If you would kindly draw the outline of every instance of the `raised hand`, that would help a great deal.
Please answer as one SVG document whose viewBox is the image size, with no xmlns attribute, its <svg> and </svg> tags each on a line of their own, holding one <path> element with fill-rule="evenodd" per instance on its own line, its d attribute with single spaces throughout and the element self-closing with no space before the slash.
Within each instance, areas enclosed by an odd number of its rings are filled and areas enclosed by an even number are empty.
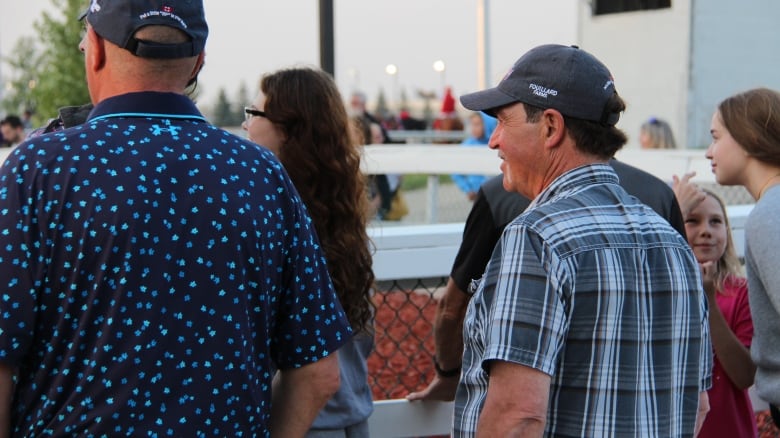
<svg viewBox="0 0 780 438">
<path fill-rule="evenodd" d="M 673 175 L 673 183 L 672 187 L 679 204 L 684 220 L 689 213 L 699 205 L 706 197 L 706 195 L 702 189 L 697 185 L 689 180 L 696 175 L 696 172 L 689 172 L 684 174 L 681 178 L 676 175 Z"/>
</svg>

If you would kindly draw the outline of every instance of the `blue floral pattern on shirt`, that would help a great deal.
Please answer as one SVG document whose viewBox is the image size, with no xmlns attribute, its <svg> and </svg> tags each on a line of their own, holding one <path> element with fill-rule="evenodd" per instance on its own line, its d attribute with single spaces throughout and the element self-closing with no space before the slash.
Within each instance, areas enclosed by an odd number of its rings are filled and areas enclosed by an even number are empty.
<svg viewBox="0 0 780 438">
<path fill-rule="evenodd" d="M 84 125 L 30 140 L 17 148 L 0 169 L 0 361 L 19 368 L 12 415 L 15 434 L 25 436 L 52 435 L 243 436 L 267 435 L 274 370 L 299 367 L 331 354 L 350 338 L 351 332 L 334 293 L 314 228 L 283 168 L 270 152 L 206 123 L 184 96 L 159 93 L 136 93 L 109 99 L 98 105 Z M 163 107 L 171 114 L 158 114 Z"/>
</svg>

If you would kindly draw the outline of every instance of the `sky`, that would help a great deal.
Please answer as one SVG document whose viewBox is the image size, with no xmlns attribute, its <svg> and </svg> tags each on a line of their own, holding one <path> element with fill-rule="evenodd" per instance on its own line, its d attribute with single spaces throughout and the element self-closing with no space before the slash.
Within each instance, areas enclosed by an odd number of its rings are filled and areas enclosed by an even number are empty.
<svg viewBox="0 0 780 438">
<path fill-rule="evenodd" d="M 456 96 L 479 89 L 477 79 L 477 0 L 334 0 L 335 48 L 335 77 L 345 100 L 355 88 L 364 91 L 372 102 L 381 88 L 392 106 L 403 89 L 411 99 L 420 90 L 441 94 L 444 85 L 451 86 Z M 210 28 L 206 51 L 206 65 L 199 78 L 199 104 L 212 106 L 220 89 L 224 88 L 231 99 L 236 99 L 240 83 L 245 83 L 253 98 L 261 74 L 294 65 L 319 65 L 319 0 L 205 0 L 206 15 Z M 488 21 L 491 85 L 495 85 L 514 61 L 530 48 L 543 43 L 575 44 L 576 34 L 576 6 L 579 0 L 486 0 L 489 6 Z M 33 36 L 32 23 L 40 17 L 43 10 L 52 10 L 53 0 L 31 0 L 22 4 L 13 0 L 0 0 L 0 55 L 7 56 L 20 36 Z M 394 77 L 385 72 L 388 64 L 397 65 L 397 73 Z M 442 60 L 445 68 L 442 73 L 434 71 L 433 63 Z M 5 79 L 9 76 L 8 66 L 1 64 L 0 73 Z"/>
</svg>

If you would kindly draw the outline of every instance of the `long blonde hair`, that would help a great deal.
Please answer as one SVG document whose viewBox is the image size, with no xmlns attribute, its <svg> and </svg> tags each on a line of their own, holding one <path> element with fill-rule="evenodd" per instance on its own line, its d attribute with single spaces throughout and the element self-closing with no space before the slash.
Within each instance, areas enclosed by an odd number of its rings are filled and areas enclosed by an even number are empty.
<svg viewBox="0 0 780 438">
<path fill-rule="evenodd" d="M 728 217 L 725 203 L 722 198 L 712 191 L 707 189 L 702 189 L 705 194 L 713 199 L 719 204 L 724 220 L 724 224 L 726 228 L 726 245 L 723 255 L 718 259 L 717 266 L 717 275 L 715 283 L 717 291 L 723 292 L 725 284 L 727 280 L 743 282 L 745 281 L 741 262 L 737 254 L 732 234 L 730 222 Z"/>
</svg>

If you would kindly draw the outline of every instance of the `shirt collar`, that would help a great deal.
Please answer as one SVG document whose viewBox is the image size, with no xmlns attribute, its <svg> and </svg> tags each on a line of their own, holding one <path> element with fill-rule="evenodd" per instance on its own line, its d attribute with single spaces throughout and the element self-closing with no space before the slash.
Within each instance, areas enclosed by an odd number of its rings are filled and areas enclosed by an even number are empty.
<svg viewBox="0 0 780 438">
<path fill-rule="evenodd" d="M 619 184 L 619 179 L 612 167 L 604 163 L 596 163 L 578 167 L 564 173 L 557 178 L 535 198 L 529 208 L 534 207 L 548 202 L 556 198 L 566 196 L 573 191 L 595 184 Z"/>
<path fill-rule="evenodd" d="M 89 115 L 88 121 L 93 121 L 101 119 L 119 117 L 145 117 L 199 120 L 205 122 L 207 121 L 188 97 L 177 93 L 155 92 L 134 92 L 107 98 L 96 105 Z"/>
</svg>

